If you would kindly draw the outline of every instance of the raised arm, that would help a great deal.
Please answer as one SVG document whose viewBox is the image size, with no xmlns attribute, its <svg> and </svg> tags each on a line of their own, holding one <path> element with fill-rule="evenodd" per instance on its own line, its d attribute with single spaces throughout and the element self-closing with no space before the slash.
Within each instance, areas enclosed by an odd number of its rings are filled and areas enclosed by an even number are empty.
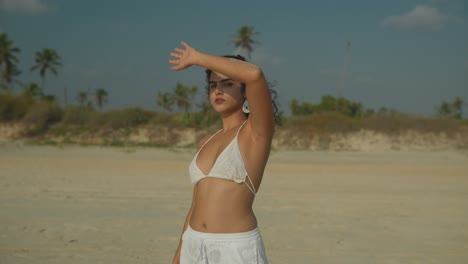
<svg viewBox="0 0 468 264">
<path fill-rule="evenodd" d="M 168 61 L 175 66 L 171 68 L 176 71 L 185 69 L 193 65 L 200 66 L 222 74 L 246 84 L 246 96 L 250 107 L 249 122 L 252 130 L 252 134 L 259 137 L 271 140 L 274 129 L 274 120 L 271 97 L 266 80 L 265 79 L 263 73 L 259 67 L 251 63 L 239 60 L 207 54 L 194 49 L 185 42 L 181 42 L 184 49 L 177 48 L 170 54 L 174 59 Z"/>
</svg>

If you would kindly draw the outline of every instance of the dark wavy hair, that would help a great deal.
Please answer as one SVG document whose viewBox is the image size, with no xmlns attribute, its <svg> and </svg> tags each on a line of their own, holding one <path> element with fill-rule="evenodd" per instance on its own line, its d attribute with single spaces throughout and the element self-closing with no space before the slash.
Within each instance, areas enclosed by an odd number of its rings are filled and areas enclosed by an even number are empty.
<svg viewBox="0 0 468 264">
<path fill-rule="evenodd" d="M 281 122 L 278 112 L 278 107 L 276 101 L 277 96 L 277 92 L 271 88 L 274 86 L 274 85 L 267 81 L 268 88 L 271 95 L 272 101 L 273 114 L 275 119 L 275 123 L 280 126 Z M 208 95 L 209 93 L 209 83 L 212 72 L 212 70 L 208 69 L 205 70 L 206 76 L 206 82 L 207 84 L 206 89 Z M 247 61 L 243 56 L 239 55 L 233 56 L 235 55 L 227 55 L 223 56 L 223 57 L 235 59 L 243 61 Z M 245 92 L 246 86 L 243 82 L 241 85 L 242 93 Z M 245 113 L 245 114 L 248 118 L 249 113 Z"/>
</svg>

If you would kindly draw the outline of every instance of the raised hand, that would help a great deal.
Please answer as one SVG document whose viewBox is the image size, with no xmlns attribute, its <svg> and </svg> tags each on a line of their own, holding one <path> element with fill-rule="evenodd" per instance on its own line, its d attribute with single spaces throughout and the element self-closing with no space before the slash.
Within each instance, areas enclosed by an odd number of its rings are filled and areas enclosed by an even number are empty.
<svg viewBox="0 0 468 264">
<path fill-rule="evenodd" d="M 197 51 L 186 43 L 182 41 L 181 44 L 185 49 L 175 48 L 174 51 L 169 54 L 175 59 L 168 60 L 170 61 L 168 62 L 174 65 L 171 69 L 177 71 L 179 71 L 187 68 L 195 64 L 196 56 Z"/>
</svg>

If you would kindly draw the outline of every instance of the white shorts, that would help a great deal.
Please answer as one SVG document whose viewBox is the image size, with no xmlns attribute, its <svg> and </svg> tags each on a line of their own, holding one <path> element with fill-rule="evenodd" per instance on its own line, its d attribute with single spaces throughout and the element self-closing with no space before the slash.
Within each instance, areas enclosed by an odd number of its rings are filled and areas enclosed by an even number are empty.
<svg viewBox="0 0 468 264">
<path fill-rule="evenodd" d="M 195 231 L 189 225 L 182 236 L 182 242 L 180 264 L 215 264 L 219 263 L 228 264 L 251 264 L 268 264 L 265 252 L 263 241 L 258 228 L 247 232 L 237 233 L 206 233 Z"/>
</svg>

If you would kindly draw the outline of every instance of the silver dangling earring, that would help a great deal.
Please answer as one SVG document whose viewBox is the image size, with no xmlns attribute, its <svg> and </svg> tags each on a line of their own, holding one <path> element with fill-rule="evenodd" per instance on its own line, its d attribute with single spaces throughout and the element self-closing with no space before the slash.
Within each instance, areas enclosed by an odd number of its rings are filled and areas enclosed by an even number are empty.
<svg viewBox="0 0 468 264">
<path fill-rule="evenodd" d="M 250 109 L 247 101 L 246 99 L 243 104 L 243 107 L 242 108 L 243 112 L 247 114 L 248 113 L 250 113 Z"/>
</svg>

